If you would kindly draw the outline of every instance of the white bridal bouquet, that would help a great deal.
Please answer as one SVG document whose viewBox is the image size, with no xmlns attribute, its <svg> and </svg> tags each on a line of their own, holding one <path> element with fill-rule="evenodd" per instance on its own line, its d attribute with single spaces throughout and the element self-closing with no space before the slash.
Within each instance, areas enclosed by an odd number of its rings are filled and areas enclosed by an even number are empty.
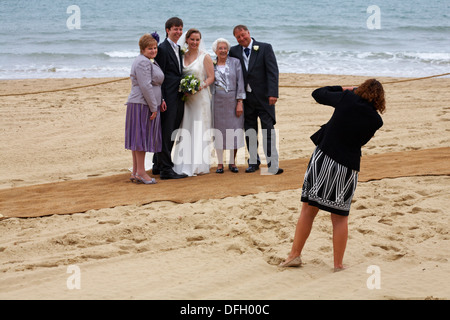
<svg viewBox="0 0 450 320">
<path fill-rule="evenodd" d="M 184 101 L 186 101 L 189 95 L 192 95 L 198 92 L 200 87 L 200 80 L 199 80 L 193 75 L 187 75 L 180 81 L 179 92 L 185 93 L 182 99 Z"/>
</svg>

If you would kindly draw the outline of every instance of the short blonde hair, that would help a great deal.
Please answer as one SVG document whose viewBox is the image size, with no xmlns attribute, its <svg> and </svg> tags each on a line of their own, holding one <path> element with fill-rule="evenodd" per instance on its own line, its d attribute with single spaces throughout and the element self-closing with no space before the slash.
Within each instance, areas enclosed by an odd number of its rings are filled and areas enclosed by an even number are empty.
<svg viewBox="0 0 450 320">
<path fill-rule="evenodd" d="M 216 52 L 217 48 L 217 47 L 219 44 L 220 43 L 225 43 L 227 46 L 229 52 L 230 48 L 230 44 L 229 41 L 224 38 L 219 38 L 213 42 L 212 47 L 213 52 Z"/>
<path fill-rule="evenodd" d="M 140 38 L 139 43 L 140 50 L 141 54 L 145 49 L 154 43 L 157 45 L 157 40 L 153 38 L 153 36 L 149 34 L 145 34 Z"/>
</svg>

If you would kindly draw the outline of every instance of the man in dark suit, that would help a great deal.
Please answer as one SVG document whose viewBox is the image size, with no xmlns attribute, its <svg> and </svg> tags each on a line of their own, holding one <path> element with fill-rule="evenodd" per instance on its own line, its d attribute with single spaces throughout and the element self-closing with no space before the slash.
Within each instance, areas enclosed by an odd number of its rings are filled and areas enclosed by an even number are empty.
<svg viewBox="0 0 450 320">
<path fill-rule="evenodd" d="M 179 129 L 184 113 L 184 103 L 182 100 L 182 94 L 178 92 L 180 82 L 182 75 L 182 63 L 180 46 L 176 44 L 182 34 L 183 26 L 183 21 L 176 17 L 168 19 L 165 26 L 166 34 L 166 38 L 159 46 L 157 55 L 155 59 L 158 64 L 164 73 L 165 77 L 162 88 L 163 105 L 166 104 L 166 111 L 161 113 L 162 141 L 162 151 L 154 155 L 153 162 L 153 174 L 160 174 L 160 179 L 177 179 L 187 177 L 187 175 L 182 175 L 178 174 L 173 171 L 173 164 L 171 156 L 172 150 L 174 143 L 172 135 L 175 130 Z"/>
<path fill-rule="evenodd" d="M 275 109 L 275 104 L 278 98 L 278 87 L 279 73 L 276 58 L 271 45 L 267 43 L 259 42 L 252 38 L 247 27 L 243 25 L 239 25 L 234 28 L 233 34 L 239 44 L 230 48 L 229 56 L 240 59 L 244 76 L 244 80 L 246 91 L 246 98 L 244 102 L 244 128 L 246 132 L 246 138 L 247 148 L 250 156 L 249 165 L 245 172 L 254 172 L 259 169 L 260 161 L 257 151 L 258 145 L 257 137 L 258 127 L 257 119 L 260 118 L 261 126 L 263 130 L 263 146 L 267 161 L 268 167 L 268 172 L 272 174 L 280 174 L 284 171 L 279 166 L 278 153 L 276 147 L 276 138 L 274 126 L 276 122 Z"/>
</svg>

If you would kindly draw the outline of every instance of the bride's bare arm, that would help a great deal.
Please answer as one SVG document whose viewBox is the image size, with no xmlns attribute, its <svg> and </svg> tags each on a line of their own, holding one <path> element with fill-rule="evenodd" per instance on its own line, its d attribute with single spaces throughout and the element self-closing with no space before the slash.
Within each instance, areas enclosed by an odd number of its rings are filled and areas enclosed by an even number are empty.
<svg viewBox="0 0 450 320">
<path fill-rule="evenodd" d="M 207 54 L 204 59 L 204 67 L 206 71 L 207 77 L 205 81 L 203 82 L 202 89 L 207 87 L 214 83 L 214 79 L 215 81 L 214 71 L 214 67 L 213 62 L 211 57 Z"/>
</svg>

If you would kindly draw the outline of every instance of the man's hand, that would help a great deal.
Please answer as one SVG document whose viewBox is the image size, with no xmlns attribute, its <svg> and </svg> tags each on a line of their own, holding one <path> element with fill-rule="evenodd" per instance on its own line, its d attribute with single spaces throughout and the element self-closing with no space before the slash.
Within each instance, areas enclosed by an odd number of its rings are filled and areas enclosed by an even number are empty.
<svg viewBox="0 0 450 320">
<path fill-rule="evenodd" d="M 277 101 L 277 97 L 269 97 L 269 105 L 275 105 Z"/>
<path fill-rule="evenodd" d="M 161 112 L 163 112 L 167 110 L 167 106 L 165 101 L 163 100 L 161 105 L 160 108 Z"/>
</svg>

